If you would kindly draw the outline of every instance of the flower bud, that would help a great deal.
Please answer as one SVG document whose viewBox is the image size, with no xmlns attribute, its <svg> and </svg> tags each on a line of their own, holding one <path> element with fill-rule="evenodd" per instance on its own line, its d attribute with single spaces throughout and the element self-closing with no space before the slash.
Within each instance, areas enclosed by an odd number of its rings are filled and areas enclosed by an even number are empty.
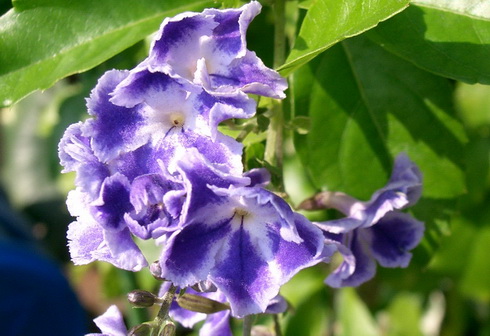
<svg viewBox="0 0 490 336">
<path fill-rule="evenodd" d="M 128 335 L 129 336 L 151 336 L 154 326 L 150 323 L 152 322 L 148 322 L 138 325 L 135 326 L 129 330 Z"/>
<path fill-rule="evenodd" d="M 171 321 L 168 321 L 168 320 L 164 322 L 164 326 L 163 327 L 158 335 L 159 336 L 174 336 L 175 334 L 176 328 L 175 324 Z"/>
<path fill-rule="evenodd" d="M 166 281 L 166 279 L 162 277 L 161 278 L 162 270 L 160 264 L 161 263 L 157 260 L 151 264 L 149 268 L 150 270 L 150 272 L 155 279 L 162 281 Z"/>
<path fill-rule="evenodd" d="M 156 302 L 159 302 L 159 298 L 154 294 L 150 292 L 143 290 L 134 290 L 129 293 L 127 297 L 132 306 L 138 308 L 144 308 L 153 306 Z"/>
<path fill-rule="evenodd" d="M 202 296 L 191 294 L 186 293 L 176 299 L 179 306 L 183 308 L 191 311 L 203 313 L 210 314 L 225 310 L 230 309 L 229 305 L 207 298 Z"/>
</svg>

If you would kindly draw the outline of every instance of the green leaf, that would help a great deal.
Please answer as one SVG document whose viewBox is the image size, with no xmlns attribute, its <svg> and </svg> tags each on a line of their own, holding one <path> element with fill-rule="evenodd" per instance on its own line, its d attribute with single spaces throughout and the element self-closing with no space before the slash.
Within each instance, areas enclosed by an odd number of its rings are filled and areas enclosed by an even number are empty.
<svg viewBox="0 0 490 336">
<path fill-rule="evenodd" d="M 489 252 L 488 246 L 490 245 L 490 227 L 487 226 L 480 229 L 480 230 L 473 241 L 472 245 L 473 245 L 468 254 L 467 266 L 462 279 L 461 288 L 462 293 L 474 298 L 484 301 L 490 300 L 490 258 L 488 258 Z"/>
<path fill-rule="evenodd" d="M 293 313 L 286 316 L 284 336 L 298 336 L 296 335 L 309 336 L 326 335 L 328 334 L 330 319 L 331 311 L 328 305 L 327 287 L 324 284 L 323 287 L 311 295 L 303 294 L 305 300 L 302 301 L 300 305 L 293 307 Z M 302 286 L 297 286 L 295 291 L 300 292 L 297 288 L 302 288 Z M 323 284 L 321 280 L 318 282 Z"/>
<path fill-rule="evenodd" d="M 348 37 L 354 36 L 363 32 L 375 26 L 381 21 L 385 20 L 390 17 L 403 10 L 408 4 L 409 0 L 371 0 L 367 1 L 349 0 L 329 1 L 331 0 L 317 0 L 309 9 L 303 22 L 298 36 L 292 49 L 284 65 L 278 68 L 284 76 L 292 72 L 318 55 L 334 44 Z"/>
<path fill-rule="evenodd" d="M 296 147 L 304 165 L 317 189 L 343 191 L 360 198 L 368 198 L 375 189 L 384 185 L 391 171 L 393 159 L 399 152 L 406 152 L 420 167 L 424 176 L 424 197 L 436 199 L 450 199 L 461 194 L 465 190 L 463 169 L 463 148 L 466 138 L 460 123 L 455 119 L 452 104 L 453 87 L 449 81 L 421 70 L 407 62 L 388 53 L 364 37 L 360 36 L 345 41 L 326 52 L 320 59 L 296 74 L 294 80 L 296 112 L 309 115 L 313 124 L 307 136 L 296 136 Z"/>
<path fill-rule="evenodd" d="M 490 11 L 477 11 L 471 2 L 454 1 L 453 3 L 445 1 L 424 0 L 428 5 L 437 7 L 430 7 L 423 3 L 415 4 L 399 15 L 383 23 L 368 33 L 369 37 L 391 52 L 413 63 L 421 68 L 442 76 L 466 82 L 473 83 L 477 82 L 490 85 L 490 23 Z"/>
<path fill-rule="evenodd" d="M 323 281 L 326 276 L 324 270 L 318 267 L 311 267 L 301 271 L 281 288 L 281 295 L 288 301 L 290 312 L 285 313 L 284 332 L 284 336 L 297 336 L 295 335 L 309 336 L 326 335 L 331 322 L 330 294 L 331 292 L 325 285 Z"/>
<path fill-rule="evenodd" d="M 409 336 L 421 336 L 423 335 L 420 329 L 422 314 L 422 305 L 421 298 L 414 294 L 404 292 L 397 294 L 390 304 L 388 311 L 389 320 L 386 335 L 391 336 L 396 336 L 400 335 Z"/>
<path fill-rule="evenodd" d="M 469 16 L 478 17 L 489 19 L 490 17 L 490 2 L 483 0 L 412 0 L 412 4 L 418 4 L 441 9 L 441 10 L 450 11 L 467 15 Z"/>
<path fill-rule="evenodd" d="M 340 336 L 356 336 L 360 335 L 367 336 L 376 336 L 380 334 L 373 318 L 367 307 L 361 300 L 354 289 L 346 287 L 339 290 L 337 300 L 337 305 L 338 319 L 340 330 L 338 334 Z"/>
<path fill-rule="evenodd" d="M 203 8 L 215 4 L 209 0 L 168 0 L 164 1 L 144 0 L 137 1 L 125 0 L 87 0 L 83 1 L 71 0 L 18 0 L 13 2 L 15 7 L 0 18 L 0 101 L 0 105 L 10 105 L 35 90 L 48 88 L 58 80 L 69 75 L 90 69 L 132 45 L 157 30 L 164 17 L 176 14 L 183 11 Z"/>
<path fill-rule="evenodd" d="M 455 103 L 458 109 L 459 114 L 466 127 L 476 129 L 490 124 L 490 100 L 490 86 L 486 85 L 476 84 L 471 85 L 463 83 L 458 83 L 455 98 Z"/>
<path fill-rule="evenodd" d="M 451 227 L 451 234 L 443 238 L 439 249 L 429 265 L 430 269 L 440 274 L 450 275 L 455 279 L 461 276 L 468 262 L 468 255 L 469 247 L 473 246 L 473 243 L 477 237 L 478 230 L 470 220 L 460 216 L 458 216 L 453 219 Z"/>
</svg>

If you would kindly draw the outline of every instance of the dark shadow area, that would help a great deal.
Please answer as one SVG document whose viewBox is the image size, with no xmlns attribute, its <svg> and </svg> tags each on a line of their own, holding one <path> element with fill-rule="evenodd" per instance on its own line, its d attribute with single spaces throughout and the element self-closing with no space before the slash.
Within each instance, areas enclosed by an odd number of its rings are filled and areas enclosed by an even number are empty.
<svg viewBox="0 0 490 336">
<path fill-rule="evenodd" d="M 2 323 L 2 335 L 9 336 L 37 335 L 42 336 L 60 335 L 73 336 L 85 335 L 87 322 L 86 315 L 70 285 L 61 270 L 61 263 L 50 256 L 32 234 L 32 223 L 14 211 L 9 205 L 3 192 L 0 198 L 0 313 Z M 49 209 L 54 213 L 56 209 Z M 65 244 L 61 245 L 66 249 Z"/>
</svg>

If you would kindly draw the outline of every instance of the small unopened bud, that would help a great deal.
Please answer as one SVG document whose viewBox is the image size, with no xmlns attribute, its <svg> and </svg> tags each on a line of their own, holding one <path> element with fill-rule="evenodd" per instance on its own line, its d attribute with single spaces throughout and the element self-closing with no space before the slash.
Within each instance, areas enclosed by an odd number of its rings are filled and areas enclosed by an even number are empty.
<svg viewBox="0 0 490 336">
<path fill-rule="evenodd" d="M 151 336 L 154 327 L 152 323 L 151 322 L 148 322 L 135 326 L 129 330 L 128 335 L 129 336 Z"/>
<path fill-rule="evenodd" d="M 150 270 L 150 272 L 155 279 L 163 281 L 166 281 L 166 279 L 161 276 L 162 272 L 161 266 L 159 261 L 157 260 L 151 264 L 149 268 Z"/>
<path fill-rule="evenodd" d="M 177 298 L 177 302 L 179 305 L 181 307 L 188 310 L 208 314 L 210 314 L 225 310 L 230 309 L 229 305 L 201 296 L 187 293 Z"/>
<path fill-rule="evenodd" d="M 164 322 L 164 326 L 163 327 L 158 335 L 159 336 L 174 336 L 175 334 L 176 328 L 175 324 L 171 321 L 168 321 L 168 320 Z"/>
<path fill-rule="evenodd" d="M 134 290 L 129 293 L 127 297 L 132 306 L 138 308 L 144 308 L 153 306 L 156 303 L 160 301 L 160 299 L 154 294 L 150 292 L 143 290 Z"/>
</svg>

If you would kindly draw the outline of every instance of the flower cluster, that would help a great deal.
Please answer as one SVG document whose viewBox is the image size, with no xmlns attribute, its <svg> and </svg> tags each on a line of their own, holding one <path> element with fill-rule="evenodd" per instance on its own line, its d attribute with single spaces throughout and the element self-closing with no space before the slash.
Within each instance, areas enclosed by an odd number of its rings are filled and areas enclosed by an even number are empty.
<svg viewBox="0 0 490 336">
<path fill-rule="evenodd" d="M 245 33 L 250 22 L 260 11 L 259 2 L 252 2 L 238 9 L 220 10 L 208 9 L 201 13 L 185 13 L 164 21 L 146 59 L 131 71 L 108 71 L 99 81 L 88 101 L 88 110 L 92 118 L 68 128 L 59 146 L 60 157 L 65 171 L 77 171 L 76 189 L 69 194 L 68 207 L 77 220 L 69 226 L 68 235 L 71 258 L 78 265 L 98 260 L 107 261 L 122 269 L 137 271 L 149 264 L 133 239 L 152 239 L 163 246 L 159 262 L 160 276 L 183 288 L 202 281 L 210 280 L 229 301 L 233 316 L 240 316 L 264 312 L 283 284 L 300 270 L 319 262 L 324 249 L 324 238 L 321 231 L 300 214 L 293 212 L 284 200 L 264 188 L 270 178 L 266 170 L 260 169 L 244 172 L 241 161 L 242 145 L 235 140 L 219 132 L 217 127 L 220 122 L 232 118 L 250 118 L 255 114 L 256 104 L 248 93 L 281 99 L 288 84 L 277 72 L 266 67 L 257 56 L 246 48 Z M 335 249 L 335 244 L 330 244 L 330 255 Z"/>
<path fill-rule="evenodd" d="M 67 203 L 70 213 L 78 219 L 69 225 L 68 236 L 71 258 L 77 264 L 86 264 L 95 260 L 106 261 L 121 269 L 138 271 L 149 264 L 137 244 L 138 240 L 153 240 L 162 250 L 157 264 L 158 276 L 181 288 L 205 282 L 212 284 L 216 291 L 209 296 L 230 305 L 231 315 L 239 317 L 264 312 L 275 304 L 280 287 L 301 269 L 329 260 L 337 249 L 344 257 L 344 263 L 326 280 L 331 286 L 358 285 L 374 275 L 374 258 L 384 267 L 406 266 L 410 257 L 409 251 L 420 241 L 423 225 L 407 215 L 392 211 L 414 203 L 420 194 L 421 177 L 415 166 L 403 155 L 397 160 L 392 178 L 387 186 L 375 194 L 370 202 L 364 203 L 337 193 L 319 194 L 311 202 L 317 207 L 336 207 L 349 217 L 323 223 L 312 223 L 302 215 L 293 211 L 284 200 L 266 188 L 270 177 L 264 168 L 245 172 L 242 163 L 242 144 L 220 132 L 217 125 L 228 119 L 254 117 L 257 103 L 248 94 L 283 99 L 287 83 L 277 72 L 266 67 L 254 52 L 247 49 L 245 38 L 248 25 L 260 11 L 260 3 L 253 1 L 238 9 L 207 9 L 200 13 L 183 13 L 163 22 L 146 59 L 130 71 L 110 70 L 102 76 L 88 99 L 89 120 L 69 126 L 60 142 L 59 153 L 64 172 L 76 171 L 76 189 L 70 192 Z M 174 309 L 174 316 L 180 316 L 184 324 L 190 325 L 205 318 L 202 314 L 197 316 Z M 207 328 L 214 328 L 228 318 L 229 311 L 214 316 Z"/>
</svg>

